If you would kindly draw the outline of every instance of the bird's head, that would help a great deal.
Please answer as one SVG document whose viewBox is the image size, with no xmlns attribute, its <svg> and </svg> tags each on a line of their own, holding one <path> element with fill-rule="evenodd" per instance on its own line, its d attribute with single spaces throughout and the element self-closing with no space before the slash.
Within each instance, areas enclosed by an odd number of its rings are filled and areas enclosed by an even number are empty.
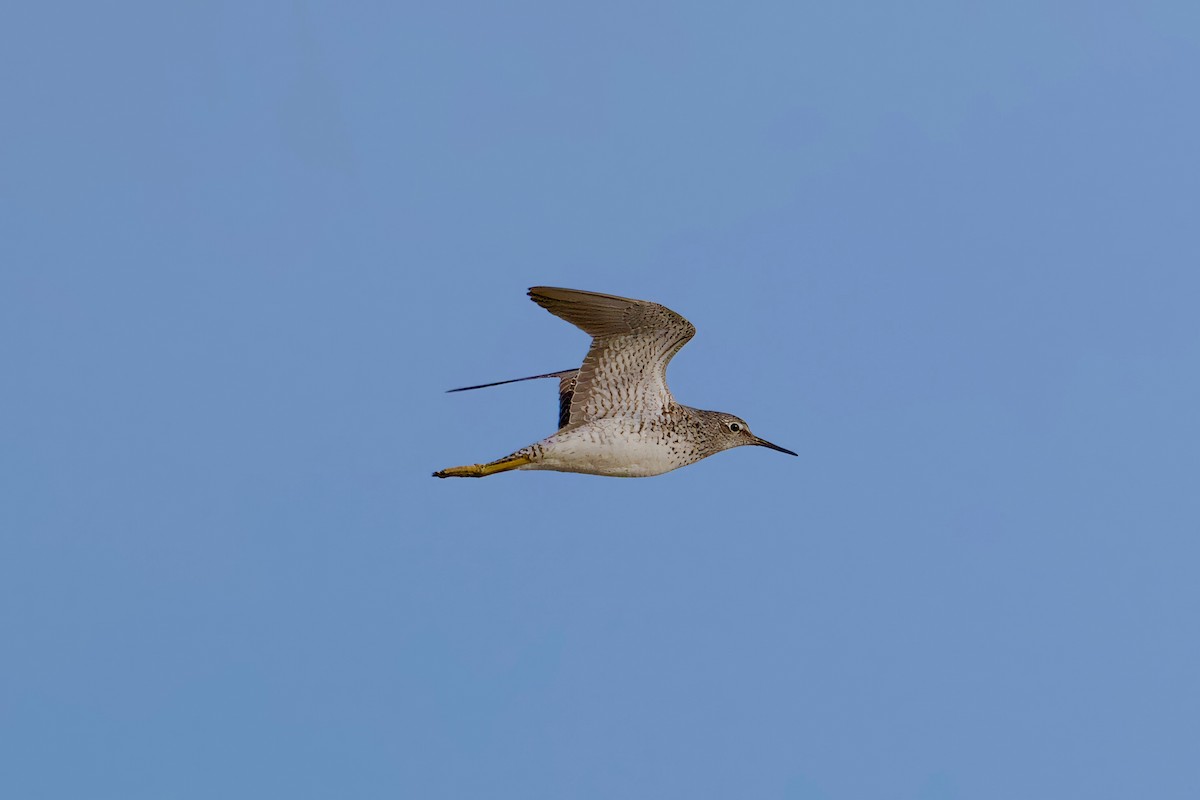
<svg viewBox="0 0 1200 800">
<path fill-rule="evenodd" d="M 709 415 L 710 427 L 715 430 L 715 440 L 722 450 L 747 445 L 761 446 L 794 456 L 798 454 L 760 438 L 753 434 L 744 420 L 738 417 L 721 412 L 705 412 Z"/>
</svg>

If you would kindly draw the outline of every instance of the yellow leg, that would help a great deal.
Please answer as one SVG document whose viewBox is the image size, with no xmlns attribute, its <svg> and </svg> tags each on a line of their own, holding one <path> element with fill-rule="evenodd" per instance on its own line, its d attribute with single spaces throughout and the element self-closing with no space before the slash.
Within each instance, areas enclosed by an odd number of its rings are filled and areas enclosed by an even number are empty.
<svg viewBox="0 0 1200 800">
<path fill-rule="evenodd" d="M 433 473 L 434 477 L 444 478 L 453 477 L 470 477 L 479 478 L 501 472 L 512 470 L 531 463 L 531 459 L 524 457 L 510 457 L 485 464 L 479 464 L 447 468 Z"/>
</svg>

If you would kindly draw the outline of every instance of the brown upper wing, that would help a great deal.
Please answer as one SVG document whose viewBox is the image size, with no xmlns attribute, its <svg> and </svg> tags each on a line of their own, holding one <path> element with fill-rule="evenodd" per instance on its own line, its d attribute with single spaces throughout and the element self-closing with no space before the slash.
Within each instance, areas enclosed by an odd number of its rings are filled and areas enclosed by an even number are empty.
<svg viewBox="0 0 1200 800">
<path fill-rule="evenodd" d="M 695 334 L 695 327 L 680 315 L 656 303 L 590 292 L 550 287 L 532 287 L 528 295 L 548 311 L 582 329 L 594 338 L 578 374 L 570 406 L 569 425 L 593 419 L 641 414 L 660 414 L 675 401 L 666 385 L 665 370 L 668 362 Z"/>
</svg>

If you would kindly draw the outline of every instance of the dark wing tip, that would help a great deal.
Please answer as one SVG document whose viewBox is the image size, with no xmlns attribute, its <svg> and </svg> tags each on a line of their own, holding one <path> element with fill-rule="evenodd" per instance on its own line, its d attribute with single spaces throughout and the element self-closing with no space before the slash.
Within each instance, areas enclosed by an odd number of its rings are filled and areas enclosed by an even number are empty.
<svg viewBox="0 0 1200 800">
<path fill-rule="evenodd" d="M 446 390 L 446 393 L 452 393 L 492 387 L 525 381 L 547 378 L 561 378 L 578 373 L 578 368 L 567 370 L 513 379 L 509 379 L 482 384 L 455 388 Z"/>
<path fill-rule="evenodd" d="M 614 301 L 622 305 L 629 304 L 644 304 L 650 302 L 632 298 L 597 292 L 559 287 L 541 286 L 535 286 L 528 289 L 527 295 L 537 303 L 544 305 L 548 302 L 589 302 Z"/>
</svg>

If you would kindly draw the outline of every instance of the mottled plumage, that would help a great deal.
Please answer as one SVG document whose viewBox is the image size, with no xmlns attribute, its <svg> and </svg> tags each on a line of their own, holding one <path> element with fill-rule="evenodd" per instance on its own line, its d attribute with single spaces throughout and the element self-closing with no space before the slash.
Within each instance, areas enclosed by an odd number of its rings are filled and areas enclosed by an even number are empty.
<svg viewBox="0 0 1200 800">
<path fill-rule="evenodd" d="M 511 469 L 552 470 L 622 477 L 643 477 L 661 474 L 730 448 L 745 445 L 759 445 L 793 455 L 797 454 L 752 435 L 743 420 L 726 413 L 700 410 L 678 404 L 667 387 L 665 372 L 668 362 L 696 333 L 693 325 L 677 313 L 655 303 L 590 292 L 549 287 L 533 287 L 528 294 L 536 303 L 594 337 L 581 368 L 453 390 L 460 391 L 530 379 L 556 377 L 560 380 L 559 430 L 549 437 L 488 464 L 453 467 L 433 473 L 437 477 L 480 477 Z"/>
</svg>

